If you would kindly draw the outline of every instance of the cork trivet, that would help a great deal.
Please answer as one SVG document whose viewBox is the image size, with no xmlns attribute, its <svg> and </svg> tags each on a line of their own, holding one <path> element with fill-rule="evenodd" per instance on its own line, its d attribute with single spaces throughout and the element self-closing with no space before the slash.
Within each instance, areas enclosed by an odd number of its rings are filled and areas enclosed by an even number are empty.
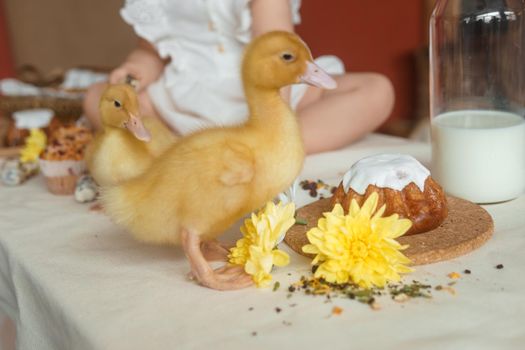
<svg viewBox="0 0 525 350">
<path fill-rule="evenodd" d="M 448 216 L 438 228 L 424 233 L 401 237 L 397 240 L 402 244 L 408 244 L 409 248 L 402 252 L 413 261 L 413 265 L 422 265 L 450 259 L 466 254 L 482 246 L 492 235 L 494 228 L 493 221 L 488 212 L 478 205 L 465 200 L 453 197 L 447 197 L 449 212 Z M 285 241 L 293 250 L 302 255 L 310 256 L 302 252 L 301 248 L 308 243 L 306 233 L 310 228 L 315 227 L 322 213 L 331 211 L 330 198 L 319 200 L 297 210 L 297 217 L 306 219 L 308 225 L 294 225 L 286 235 Z"/>
</svg>

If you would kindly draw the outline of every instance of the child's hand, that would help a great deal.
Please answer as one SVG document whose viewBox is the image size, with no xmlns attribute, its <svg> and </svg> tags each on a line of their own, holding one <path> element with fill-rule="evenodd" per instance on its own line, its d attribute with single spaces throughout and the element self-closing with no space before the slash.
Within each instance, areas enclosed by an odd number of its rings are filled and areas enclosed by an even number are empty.
<svg viewBox="0 0 525 350">
<path fill-rule="evenodd" d="M 109 80 L 110 84 L 126 83 L 129 76 L 136 80 L 137 86 L 135 86 L 137 92 L 139 92 L 158 79 L 162 72 L 167 61 L 161 59 L 158 54 L 150 44 L 144 40 L 140 40 L 137 48 L 130 54 L 125 62 L 110 73 Z"/>
<path fill-rule="evenodd" d="M 151 83 L 152 83 L 155 77 L 149 77 L 147 72 L 142 72 L 142 66 L 130 62 L 126 62 L 115 69 L 110 73 L 109 80 L 110 84 L 116 84 L 129 83 L 129 78 L 133 78 L 136 84 L 134 86 L 137 91 L 141 91 L 142 90 Z"/>
</svg>

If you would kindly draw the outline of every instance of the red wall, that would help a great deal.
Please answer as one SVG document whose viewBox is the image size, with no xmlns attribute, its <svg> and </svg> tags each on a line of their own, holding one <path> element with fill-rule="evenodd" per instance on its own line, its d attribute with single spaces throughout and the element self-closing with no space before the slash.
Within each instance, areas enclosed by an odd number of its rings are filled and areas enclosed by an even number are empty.
<svg viewBox="0 0 525 350">
<path fill-rule="evenodd" d="M 337 0 L 327 1 L 303 0 L 301 9 L 302 23 L 297 29 L 298 33 L 302 36 L 312 49 L 314 56 L 324 54 L 334 54 L 340 57 L 345 63 L 347 70 L 352 71 L 372 71 L 384 74 L 392 80 L 396 91 L 396 103 L 390 121 L 412 117 L 415 106 L 416 80 L 413 55 L 414 51 L 423 45 L 423 6 L 421 0 L 390 1 L 386 0 Z"/>
<path fill-rule="evenodd" d="M 7 30 L 6 19 L 3 1 L 0 0 L 0 79 L 7 77 L 13 76 L 14 74 L 13 64 L 9 47 Z"/>
</svg>

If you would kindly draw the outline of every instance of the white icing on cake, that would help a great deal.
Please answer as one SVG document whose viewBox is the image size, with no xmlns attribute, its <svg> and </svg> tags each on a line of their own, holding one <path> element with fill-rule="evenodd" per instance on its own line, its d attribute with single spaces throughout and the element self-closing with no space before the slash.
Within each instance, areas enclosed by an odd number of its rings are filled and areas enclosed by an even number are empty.
<svg viewBox="0 0 525 350">
<path fill-rule="evenodd" d="M 389 188 L 395 190 L 400 191 L 411 182 L 415 183 L 422 192 L 424 188 L 425 181 L 430 174 L 429 170 L 411 156 L 402 154 L 380 154 L 364 158 L 353 164 L 349 171 L 344 176 L 342 182 L 345 192 L 348 192 L 349 188 L 362 195 L 366 192 L 366 188 L 370 185 L 382 188 Z"/>
</svg>

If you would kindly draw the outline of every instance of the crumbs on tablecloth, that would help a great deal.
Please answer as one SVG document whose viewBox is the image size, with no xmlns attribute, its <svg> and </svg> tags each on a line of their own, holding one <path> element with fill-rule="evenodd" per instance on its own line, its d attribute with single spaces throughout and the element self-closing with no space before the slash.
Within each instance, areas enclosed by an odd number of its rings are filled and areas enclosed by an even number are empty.
<svg viewBox="0 0 525 350">
<path fill-rule="evenodd" d="M 447 275 L 447 276 L 452 279 L 458 279 L 462 276 L 458 273 L 456 272 L 452 272 Z"/>
<path fill-rule="evenodd" d="M 499 264 L 494 267 L 497 269 L 503 269 L 504 267 L 504 265 L 503 264 Z"/>
<path fill-rule="evenodd" d="M 341 315 L 343 311 L 343 309 L 337 306 L 334 306 L 332 309 L 332 315 Z"/>
<path fill-rule="evenodd" d="M 466 268 L 463 272 L 466 274 L 471 274 L 472 273 L 471 270 L 467 269 Z"/>
<path fill-rule="evenodd" d="M 324 194 L 332 194 L 336 191 L 336 187 L 332 186 L 319 179 L 316 181 L 308 180 L 304 180 L 300 182 L 300 185 L 303 190 L 308 191 L 310 196 L 313 197 L 317 197 L 322 191 L 321 196 Z"/>
<path fill-rule="evenodd" d="M 456 295 L 456 290 L 453 288 L 449 286 L 445 286 L 439 285 L 434 288 L 437 291 L 444 291 L 448 292 L 452 295 Z"/>
<path fill-rule="evenodd" d="M 275 310 L 276 313 L 279 313 L 283 310 L 279 307 L 276 307 Z"/>
<path fill-rule="evenodd" d="M 431 291 L 432 286 L 414 280 L 411 284 L 403 283 L 390 283 L 384 288 L 374 288 L 368 289 L 360 287 L 353 283 L 348 283 L 338 284 L 328 282 L 321 278 L 309 277 L 302 276 L 301 280 L 291 285 L 288 290 L 291 292 L 302 292 L 307 295 L 322 296 L 326 297 L 326 302 L 330 302 L 332 297 L 345 297 L 368 305 L 374 310 L 379 310 L 381 307 L 376 298 L 384 295 L 388 295 L 394 300 L 398 302 L 403 302 L 415 298 L 432 298 Z"/>
<path fill-rule="evenodd" d="M 431 298 L 432 296 L 429 291 L 432 287 L 431 285 L 425 284 L 415 280 L 413 280 L 411 284 L 388 284 L 389 293 L 395 301 L 395 297 L 403 294 L 410 298 Z"/>
<path fill-rule="evenodd" d="M 278 290 L 280 286 L 280 282 L 278 281 L 277 280 L 274 284 L 273 289 L 274 292 Z"/>
<path fill-rule="evenodd" d="M 381 309 L 381 305 L 377 302 L 373 301 L 375 302 L 373 302 L 369 304 L 372 310 L 376 311 Z"/>
<path fill-rule="evenodd" d="M 255 331 L 250 334 L 253 336 L 257 336 L 257 331 L 256 333 Z"/>
</svg>

